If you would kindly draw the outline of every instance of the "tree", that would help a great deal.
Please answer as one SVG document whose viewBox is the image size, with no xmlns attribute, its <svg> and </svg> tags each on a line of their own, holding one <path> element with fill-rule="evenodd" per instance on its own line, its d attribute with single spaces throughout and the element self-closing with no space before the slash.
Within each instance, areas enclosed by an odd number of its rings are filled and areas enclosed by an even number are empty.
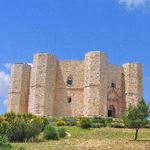
<svg viewBox="0 0 150 150">
<path fill-rule="evenodd" d="M 150 113 L 149 108 L 149 107 L 145 102 L 143 98 L 142 100 L 140 100 L 137 106 L 130 106 L 123 118 L 125 125 L 125 126 L 136 130 L 135 135 L 134 141 L 135 140 L 137 140 L 138 134 L 139 129 L 143 127 L 148 124 L 148 118 Z"/>
</svg>

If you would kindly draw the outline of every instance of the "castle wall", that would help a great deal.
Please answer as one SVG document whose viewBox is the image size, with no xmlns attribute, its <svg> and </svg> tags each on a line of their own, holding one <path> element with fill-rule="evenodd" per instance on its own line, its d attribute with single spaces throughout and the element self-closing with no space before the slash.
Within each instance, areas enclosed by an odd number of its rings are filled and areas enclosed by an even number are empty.
<svg viewBox="0 0 150 150">
<path fill-rule="evenodd" d="M 84 95 L 83 95 L 84 77 L 84 61 L 61 61 L 59 62 L 58 63 L 57 74 L 56 93 L 55 105 L 54 107 L 55 111 L 55 115 L 75 116 L 79 116 L 82 115 L 83 111 L 82 112 L 83 106 L 83 99 Z M 69 76 L 71 76 L 72 80 L 72 84 L 71 86 L 67 86 L 67 81 Z M 69 100 L 71 97 L 71 102 L 69 102 Z"/>
<path fill-rule="evenodd" d="M 130 105 L 134 106 L 137 105 L 137 104 L 141 99 L 143 96 L 143 80 L 142 65 L 137 63 L 128 63 L 123 65 L 124 71 L 125 87 L 125 95 L 126 103 L 126 107 L 127 109 Z"/>
<path fill-rule="evenodd" d="M 110 64 L 107 66 L 109 66 L 108 69 L 109 67 L 108 76 L 108 93 L 107 104 L 107 108 L 108 110 L 111 105 L 113 105 L 115 107 L 116 111 L 116 117 L 117 117 L 121 116 L 125 109 L 125 103 L 124 94 L 124 90 L 123 73 L 123 69 L 122 67 Z M 112 87 L 112 85 L 113 83 L 115 87 Z"/>
<path fill-rule="evenodd" d="M 84 82 L 84 115 L 92 116 L 99 115 L 106 116 L 107 114 L 107 96 L 108 70 L 107 56 L 104 53 L 100 52 L 91 52 L 86 54 L 85 58 L 84 75 L 85 75 Z"/>
<path fill-rule="evenodd" d="M 30 80 L 30 76 L 31 66 L 30 66 L 26 64 L 14 64 L 16 65 L 12 65 L 11 70 L 11 75 L 10 86 L 8 96 L 8 111 L 11 111 L 23 113 L 27 113 L 28 111 L 28 106 L 29 92 Z"/>
<path fill-rule="evenodd" d="M 11 111 L 23 113 L 29 112 L 35 115 L 68 116 L 94 116 L 99 115 L 104 116 L 108 116 L 109 112 L 113 109 L 113 115 L 115 111 L 115 117 L 120 117 L 124 113 L 125 109 L 129 107 L 129 105 L 137 105 L 138 101 L 143 97 L 143 87 L 142 66 L 141 64 L 133 63 L 124 64 L 123 67 L 115 66 L 117 65 L 108 64 L 106 54 L 98 51 L 93 51 L 95 52 L 90 52 L 85 55 L 85 60 L 81 61 L 57 61 L 56 56 L 45 53 L 39 53 L 34 56 L 33 65 L 32 67 L 26 64 L 17 64 L 12 66 L 10 86 L 8 97 L 8 111 Z"/>
<path fill-rule="evenodd" d="M 39 53 L 41 54 L 36 54 L 34 57 L 34 61 L 31 74 L 30 94 L 29 101 L 29 112 L 38 115 L 53 115 L 53 109 L 55 97 L 55 90 L 56 78 L 57 62 L 55 56 L 44 53 Z"/>
</svg>

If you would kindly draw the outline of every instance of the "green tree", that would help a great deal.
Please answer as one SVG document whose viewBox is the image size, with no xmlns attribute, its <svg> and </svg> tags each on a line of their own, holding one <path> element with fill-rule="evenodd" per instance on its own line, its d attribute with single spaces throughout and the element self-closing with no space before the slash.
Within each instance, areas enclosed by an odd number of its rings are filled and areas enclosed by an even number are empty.
<svg viewBox="0 0 150 150">
<path fill-rule="evenodd" d="M 145 103 L 144 99 L 143 99 L 139 101 L 138 105 L 133 107 L 134 106 L 130 106 L 123 118 L 125 125 L 125 126 L 130 128 L 135 129 L 136 133 L 135 131 L 135 136 L 134 140 L 137 140 L 138 134 L 139 129 L 143 127 L 148 124 L 148 118 L 150 113 L 149 108 L 149 106 Z"/>
</svg>

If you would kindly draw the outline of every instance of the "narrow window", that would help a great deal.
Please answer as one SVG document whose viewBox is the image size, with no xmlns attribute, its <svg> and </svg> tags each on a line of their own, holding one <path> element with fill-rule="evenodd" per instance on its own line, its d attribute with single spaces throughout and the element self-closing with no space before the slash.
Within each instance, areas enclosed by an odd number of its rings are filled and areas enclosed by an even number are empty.
<svg viewBox="0 0 150 150">
<path fill-rule="evenodd" d="M 114 88 L 116 88 L 116 84 L 115 83 L 111 83 L 111 87 Z"/>
<path fill-rule="evenodd" d="M 68 97 L 68 103 L 71 103 L 72 100 L 71 97 Z"/>
<path fill-rule="evenodd" d="M 73 82 L 72 76 L 69 76 L 67 79 L 67 86 L 70 87 L 71 87 L 71 86 Z"/>
</svg>

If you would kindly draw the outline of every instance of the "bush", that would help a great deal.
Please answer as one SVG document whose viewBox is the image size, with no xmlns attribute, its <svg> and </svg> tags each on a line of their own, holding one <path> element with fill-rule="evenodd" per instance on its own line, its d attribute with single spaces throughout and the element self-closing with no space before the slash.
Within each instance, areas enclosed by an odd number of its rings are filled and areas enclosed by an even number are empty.
<svg viewBox="0 0 150 150">
<path fill-rule="evenodd" d="M 56 125 L 56 123 L 58 120 L 54 117 L 47 117 L 48 124 L 50 124 L 52 126 Z"/>
<path fill-rule="evenodd" d="M 58 128 L 59 137 L 63 138 L 66 137 L 67 133 L 66 135 L 66 129 L 64 128 Z"/>
<path fill-rule="evenodd" d="M 123 120 L 118 118 L 114 118 L 111 123 L 110 126 L 110 127 L 115 128 L 124 128 L 125 126 Z"/>
<path fill-rule="evenodd" d="M 68 126 L 76 126 L 77 124 L 77 122 L 75 118 L 71 117 L 66 117 L 65 119 L 64 117 L 65 124 Z"/>
<path fill-rule="evenodd" d="M 124 128 L 124 124 L 115 122 L 116 123 L 112 123 L 111 126 L 113 128 Z"/>
<path fill-rule="evenodd" d="M 110 127 L 113 120 L 113 118 L 109 117 L 110 118 L 105 118 L 105 126 L 109 126 Z"/>
<path fill-rule="evenodd" d="M 92 128 L 100 128 L 105 127 L 105 124 L 101 123 L 92 123 Z"/>
<path fill-rule="evenodd" d="M 47 125 L 44 130 L 43 135 L 45 139 L 50 140 L 48 139 L 53 140 L 59 140 L 59 134 L 57 129 L 56 128 L 51 126 L 52 125 Z"/>
<path fill-rule="evenodd" d="M 91 128 L 92 124 L 92 122 L 90 118 L 82 118 L 80 122 L 80 126 L 81 128 L 86 129 Z"/>
<path fill-rule="evenodd" d="M 12 147 L 9 142 L 8 138 L 4 136 L 0 136 L 0 149 L 3 150 L 10 150 Z"/>
<path fill-rule="evenodd" d="M 65 126 L 65 121 L 61 120 L 58 120 L 56 123 L 57 126 Z"/>
<path fill-rule="evenodd" d="M 44 130 L 46 123 L 46 119 L 42 117 L 37 117 L 30 114 L 16 114 L 12 112 L 11 113 L 7 113 L 4 115 L 4 119 L 1 119 L 0 128 L 0 135 L 7 136 L 10 141 L 13 142 L 22 142 L 30 140 L 31 138 L 35 138 L 38 135 Z"/>
<path fill-rule="evenodd" d="M 3 136 L 7 136 L 9 132 L 9 123 L 6 121 L 4 121 L 0 123 L 0 135 Z"/>
<path fill-rule="evenodd" d="M 92 123 L 98 123 L 105 124 L 105 118 L 98 117 L 94 117 L 93 119 L 92 117 Z"/>
</svg>

